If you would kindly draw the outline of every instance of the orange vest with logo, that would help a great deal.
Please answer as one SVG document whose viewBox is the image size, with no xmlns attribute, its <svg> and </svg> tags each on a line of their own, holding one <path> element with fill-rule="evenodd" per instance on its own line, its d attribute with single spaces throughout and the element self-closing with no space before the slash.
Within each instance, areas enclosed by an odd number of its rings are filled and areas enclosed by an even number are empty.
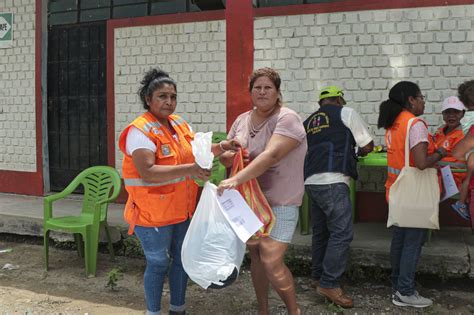
<svg viewBox="0 0 474 315">
<path fill-rule="evenodd" d="M 411 113 L 404 110 L 397 117 L 394 123 L 386 132 L 385 137 L 385 141 L 387 148 L 387 179 L 385 184 L 386 190 L 386 199 L 388 203 L 388 196 L 391 185 L 395 182 L 405 164 L 405 140 L 407 136 L 407 127 L 409 120 L 416 116 Z M 431 135 L 428 135 L 428 154 L 431 154 L 437 149 Z M 418 120 L 426 124 L 423 120 L 416 118 L 412 123 L 412 127 Z M 410 166 L 414 166 L 413 158 L 410 153 Z"/>
<path fill-rule="evenodd" d="M 130 225 L 129 234 L 133 233 L 135 225 L 150 227 L 164 226 L 181 222 L 192 216 L 195 210 L 198 186 L 189 176 L 177 178 L 166 182 L 157 183 L 144 181 L 140 176 L 133 162 L 132 157 L 126 153 L 126 138 L 130 128 L 134 126 L 144 133 L 156 146 L 155 165 L 177 165 L 195 162 L 190 142 L 194 136 L 187 123 L 180 117 L 176 115 L 170 115 L 168 119 L 180 142 L 175 141 L 167 127 L 161 125 L 151 113 L 147 112 L 133 121 L 120 135 L 119 148 L 124 154 L 122 173 L 126 189 L 129 195 L 125 208 L 124 218 Z"/>
<path fill-rule="evenodd" d="M 438 129 L 434 135 L 434 140 L 437 146 L 438 147 L 442 147 L 447 150 L 448 155 L 441 160 L 441 161 L 437 163 L 441 166 L 449 165 L 453 169 L 466 169 L 466 162 L 458 160 L 451 155 L 451 153 L 457 143 L 461 141 L 464 137 L 461 125 L 447 134 L 444 133 L 444 129 L 446 128 L 446 124 Z M 459 190 L 462 183 L 466 176 L 466 172 L 453 172 L 453 176 L 457 186 Z"/>
</svg>

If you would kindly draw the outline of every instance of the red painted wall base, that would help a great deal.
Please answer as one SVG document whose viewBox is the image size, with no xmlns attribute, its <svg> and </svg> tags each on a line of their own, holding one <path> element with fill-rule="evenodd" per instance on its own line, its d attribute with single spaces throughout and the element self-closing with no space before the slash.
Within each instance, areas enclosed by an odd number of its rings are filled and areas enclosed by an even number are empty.
<svg viewBox="0 0 474 315">
<path fill-rule="evenodd" d="M 357 192 L 355 220 L 357 222 L 386 222 L 388 215 L 388 205 L 385 199 L 385 193 L 373 192 Z M 444 226 L 471 226 L 469 222 L 461 218 L 451 209 L 451 205 L 455 201 L 451 199 L 440 204 L 439 215 L 441 229 Z"/>
<path fill-rule="evenodd" d="M 36 172 L 28 172 L 10 171 L 6 171 L 2 170 L 0 173 L 0 192 L 5 193 L 25 194 L 26 195 L 43 196 L 43 179 L 41 175 Z"/>
</svg>

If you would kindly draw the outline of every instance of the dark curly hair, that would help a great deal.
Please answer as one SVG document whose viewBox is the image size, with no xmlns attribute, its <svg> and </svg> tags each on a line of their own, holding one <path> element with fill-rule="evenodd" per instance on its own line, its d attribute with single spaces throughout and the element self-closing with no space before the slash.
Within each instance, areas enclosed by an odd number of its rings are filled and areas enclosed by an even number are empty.
<svg viewBox="0 0 474 315">
<path fill-rule="evenodd" d="M 249 78 L 249 92 L 251 92 L 253 88 L 255 81 L 259 78 L 264 76 L 269 78 L 275 86 L 280 95 L 277 101 L 277 106 L 281 106 L 283 105 L 282 100 L 282 95 L 280 89 L 281 83 L 281 79 L 279 73 L 275 70 L 271 68 L 266 67 L 264 68 L 257 69 L 253 71 Z"/>
<path fill-rule="evenodd" d="M 387 129 L 391 127 L 395 121 L 397 117 L 404 109 L 409 107 L 408 99 L 410 96 L 414 98 L 421 93 L 419 86 L 416 83 L 408 81 L 400 81 L 391 88 L 389 92 L 389 99 L 382 102 L 380 105 L 378 121 L 378 128 L 383 128 Z"/>
<path fill-rule="evenodd" d="M 165 84 L 169 84 L 174 86 L 175 90 L 177 90 L 177 86 L 175 81 L 171 78 L 170 78 L 168 73 L 158 68 L 152 68 L 146 72 L 143 78 L 140 83 L 141 85 L 137 92 L 142 102 L 143 106 L 146 110 L 151 109 L 147 103 L 147 98 L 151 98 L 153 92 L 160 88 Z"/>
<path fill-rule="evenodd" d="M 474 80 L 469 80 L 471 81 L 466 81 L 459 85 L 458 90 L 458 95 L 460 100 L 468 109 L 469 110 L 474 110 Z"/>
</svg>

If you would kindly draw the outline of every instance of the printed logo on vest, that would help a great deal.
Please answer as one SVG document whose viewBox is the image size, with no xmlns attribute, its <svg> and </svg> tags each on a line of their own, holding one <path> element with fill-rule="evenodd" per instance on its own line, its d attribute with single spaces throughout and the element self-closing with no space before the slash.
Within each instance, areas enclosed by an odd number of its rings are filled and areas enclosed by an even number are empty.
<svg viewBox="0 0 474 315">
<path fill-rule="evenodd" d="M 152 133 L 156 135 L 164 135 L 164 134 L 161 130 L 156 127 L 152 127 L 151 130 Z"/>
<path fill-rule="evenodd" d="M 312 134 L 319 133 L 324 128 L 329 128 L 330 126 L 329 122 L 329 118 L 326 113 L 320 112 L 312 116 L 309 121 L 307 127 L 307 131 L 306 129 L 307 134 Z"/>
<path fill-rule="evenodd" d="M 161 146 L 162 155 L 164 156 L 167 156 L 171 154 L 171 150 L 169 146 L 170 145 L 164 144 L 162 145 Z"/>
</svg>

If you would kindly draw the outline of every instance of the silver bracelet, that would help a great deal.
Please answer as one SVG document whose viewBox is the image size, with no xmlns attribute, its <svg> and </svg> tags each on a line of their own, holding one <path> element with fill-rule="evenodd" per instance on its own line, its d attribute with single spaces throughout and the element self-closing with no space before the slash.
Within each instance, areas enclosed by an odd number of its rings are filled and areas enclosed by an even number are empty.
<svg viewBox="0 0 474 315">
<path fill-rule="evenodd" d="M 222 141 L 220 141 L 219 144 L 220 149 L 224 152 L 227 151 L 227 150 L 223 148 L 223 144 L 222 146 L 223 141 L 226 141 L 224 140 Z"/>
</svg>

